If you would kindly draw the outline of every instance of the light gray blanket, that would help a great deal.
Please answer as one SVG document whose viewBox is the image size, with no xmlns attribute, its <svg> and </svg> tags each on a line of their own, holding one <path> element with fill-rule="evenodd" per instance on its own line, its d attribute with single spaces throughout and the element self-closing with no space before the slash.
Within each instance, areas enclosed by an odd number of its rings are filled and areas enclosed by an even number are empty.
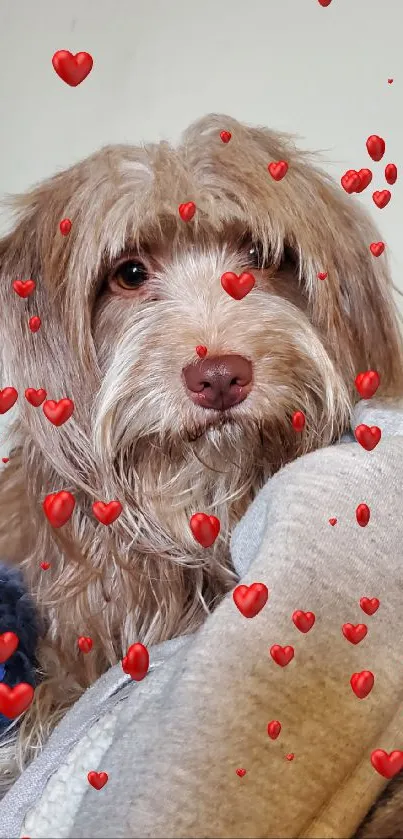
<svg viewBox="0 0 403 839">
<path fill-rule="evenodd" d="M 161 644 L 150 651 L 151 671 L 142 683 L 132 682 L 117 664 L 88 691 L 57 727 L 42 754 L 30 766 L 0 804 L 0 837 L 117 837 L 176 837 L 350 837 L 385 783 L 369 762 L 372 749 L 403 749 L 403 641 L 402 486 L 403 464 L 403 413 L 360 402 L 352 424 L 380 425 L 383 437 L 376 449 L 368 453 L 354 441 L 314 452 L 285 467 L 266 484 L 233 534 L 232 558 L 242 583 L 264 582 L 270 590 L 269 602 L 253 620 L 242 617 L 229 594 L 196 635 Z M 350 686 L 351 674 L 370 669 L 375 675 L 375 686 L 366 700 L 357 699 Z M 346 623 L 366 623 L 369 634 L 355 646 L 343 636 L 341 626 Z M 273 644 L 294 646 L 294 659 L 284 668 L 275 663 L 268 652 Z M 290 618 L 296 609 L 315 612 L 315 626 L 302 635 Z M 109 780 L 100 792 L 88 786 L 87 771 L 107 771 Z M 355 509 L 363 501 L 371 508 L 371 521 L 365 529 L 356 524 Z M 369 618 L 358 604 L 363 596 L 380 598 L 379 612 Z M 275 742 L 267 736 L 268 721 L 281 720 L 283 730 Z M 235 770 L 246 769 L 242 777 Z"/>
</svg>

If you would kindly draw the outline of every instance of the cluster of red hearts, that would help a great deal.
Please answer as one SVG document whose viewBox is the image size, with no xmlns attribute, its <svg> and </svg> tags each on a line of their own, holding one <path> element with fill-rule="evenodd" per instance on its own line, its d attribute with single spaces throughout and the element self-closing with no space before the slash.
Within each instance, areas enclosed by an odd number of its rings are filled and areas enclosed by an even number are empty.
<svg viewBox="0 0 403 839">
<path fill-rule="evenodd" d="M 348 194 L 359 193 L 363 192 L 369 185 L 372 181 L 373 175 L 371 170 L 367 168 L 363 168 L 359 170 L 350 169 L 341 177 L 341 184 L 343 188 Z M 386 146 L 384 139 L 377 135 L 371 135 L 366 142 L 366 147 L 369 155 L 373 161 L 380 162 L 385 154 Z M 385 208 L 391 199 L 391 192 L 387 188 L 379 191 L 374 191 L 372 197 L 374 202 L 379 209 Z M 386 182 L 390 185 L 394 185 L 397 179 L 397 166 L 393 163 L 388 163 L 385 167 L 384 173 Z M 370 244 L 371 253 L 378 258 L 383 252 L 386 245 L 382 242 L 375 242 Z"/>
<path fill-rule="evenodd" d="M 250 619 L 256 617 L 262 610 L 268 601 L 269 593 L 267 586 L 262 583 L 254 583 L 250 585 L 238 585 L 233 592 L 233 598 L 236 606 L 244 617 Z M 371 752 L 371 763 L 375 770 L 384 777 L 389 779 L 395 776 L 403 767 L 403 750 L 394 750 L 389 754 L 380 748 Z M 373 689 L 375 678 L 370 670 L 353 673 L 350 679 L 351 688 L 358 699 L 365 699 Z M 285 668 L 294 658 L 295 651 L 292 645 L 283 646 L 276 644 L 270 647 L 269 652 L 271 657 L 276 664 Z M 341 627 L 343 635 L 351 644 L 358 645 L 367 634 L 369 628 L 364 624 L 358 624 L 345 623 Z M 315 623 L 315 613 L 307 611 L 297 610 L 292 614 L 292 621 L 297 629 L 305 634 L 311 630 Z M 361 597 L 360 602 L 360 608 L 369 616 L 373 616 L 381 604 L 378 598 Z M 280 734 L 282 727 L 280 720 L 273 720 L 268 723 L 267 730 L 268 735 L 272 740 L 276 740 Z M 245 777 L 246 769 L 236 769 L 238 777 Z M 294 760 L 294 753 L 285 754 L 287 760 Z"/>
</svg>

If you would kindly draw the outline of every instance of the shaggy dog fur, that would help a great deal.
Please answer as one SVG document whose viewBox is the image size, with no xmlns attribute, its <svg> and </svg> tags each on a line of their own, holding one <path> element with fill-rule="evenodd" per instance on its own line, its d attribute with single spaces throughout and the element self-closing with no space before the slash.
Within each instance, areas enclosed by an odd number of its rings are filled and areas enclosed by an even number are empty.
<svg viewBox="0 0 403 839">
<path fill-rule="evenodd" d="M 307 452 L 335 442 L 348 427 L 352 406 L 358 397 L 353 384 L 358 372 L 373 368 L 381 375 L 380 397 L 403 396 L 403 350 L 385 257 L 374 258 L 368 246 L 381 237 L 357 202 L 314 165 L 309 154 L 297 150 L 291 138 L 265 129 L 247 127 L 225 116 L 211 115 L 190 126 L 177 150 L 165 143 L 143 147 L 113 146 L 104 149 L 15 200 L 16 229 L 0 242 L 2 345 L 2 386 L 15 386 L 21 397 L 12 436 L 17 442 L 0 484 L 0 556 L 20 565 L 46 628 L 37 650 L 42 680 L 7 755 L 10 781 L 16 752 L 20 767 L 29 760 L 70 705 L 137 640 L 149 645 L 195 630 L 235 582 L 229 554 L 229 533 L 266 479 L 287 462 Z M 182 372 L 187 365 L 199 362 L 195 346 L 206 345 L 209 358 L 237 353 L 252 362 L 253 384 L 247 399 L 227 410 L 207 410 L 191 400 Z M 58 428 L 22 397 L 27 387 L 46 389 L 48 399 L 72 398 L 76 407 L 71 418 Z M 45 496 L 61 489 L 72 492 L 77 502 L 70 522 L 60 529 L 51 528 L 41 507 Z M 202 549 L 192 536 L 188 519 L 198 511 L 219 517 L 222 531 L 211 549 Z M 221 287 L 220 276 L 226 272 L 252 271 L 257 283 L 243 300 L 235 300 Z M 135 290 L 121 288 L 119 267 L 129 259 L 143 262 L 148 278 Z M 91 510 L 95 500 L 120 500 L 124 512 L 110 528 L 98 523 Z M 12 281 L 31 277 L 37 282 L 35 293 L 24 301 L 13 292 Z M 285 178 L 276 182 L 268 172 L 268 163 L 282 160 L 290 165 Z M 190 222 L 182 221 L 177 205 L 193 200 L 198 210 Z M 295 433 L 290 418 L 299 409 L 307 415 L 304 433 Z M 76 646 L 79 634 L 93 638 L 92 655 L 82 655 Z M 29 331 L 28 318 L 39 314 L 43 326 L 35 335 Z M 69 236 L 61 236 L 58 224 L 66 216 L 73 221 Z M 219 139 L 222 128 L 233 133 L 227 145 Z M 44 559 L 51 563 L 46 573 L 39 565 Z"/>
</svg>

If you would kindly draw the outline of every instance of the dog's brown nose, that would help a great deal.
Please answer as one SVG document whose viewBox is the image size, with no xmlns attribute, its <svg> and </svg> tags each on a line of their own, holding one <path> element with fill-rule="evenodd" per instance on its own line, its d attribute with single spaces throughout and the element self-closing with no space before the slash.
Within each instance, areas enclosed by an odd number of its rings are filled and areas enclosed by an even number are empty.
<svg viewBox="0 0 403 839">
<path fill-rule="evenodd" d="M 201 407 L 223 411 L 238 404 L 243 401 L 251 390 L 252 382 L 252 363 L 242 356 L 233 354 L 204 359 L 190 364 L 183 369 L 183 377 L 190 396 L 193 402 Z"/>
</svg>

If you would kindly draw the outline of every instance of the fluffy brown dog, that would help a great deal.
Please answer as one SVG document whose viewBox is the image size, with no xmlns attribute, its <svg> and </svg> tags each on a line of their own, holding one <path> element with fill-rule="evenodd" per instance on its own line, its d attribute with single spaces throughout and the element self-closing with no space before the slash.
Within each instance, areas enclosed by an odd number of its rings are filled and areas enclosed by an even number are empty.
<svg viewBox="0 0 403 839">
<path fill-rule="evenodd" d="M 16 444 L 0 484 L 0 556 L 21 565 L 45 625 L 39 655 L 43 678 L 19 731 L 19 759 L 22 766 L 77 697 L 137 640 L 149 645 L 195 630 L 235 582 L 228 548 L 230 531 L 267 478 L 287 462 L 308 451 L 334 443 L 348 427 L 357 372 L 373 368 L 381 375 L 381 397 L 403 395 L 403 351 L 385 258 L 372 256 L 369 245 L 381 237 L 355 200 L 312 165 L 309 154 L 297 151 L 290 138 L 261 128 L 249 128 L 225 116 L 211 115 L 191 126 L 177 150 L 165 143 L 143 147 L 109 146 L 18 199 L 16 229 L 0 243 L 3 386 L 14 386 L 19 392 L 19 414 L 13 428 Z M 23 397 L 26 388 L 45 388 L 48 400 L 73 399 L 75 412 L 63 425 L 55 426 Z M 50 526 L 42 507 L 46 495 L 62 490 L 73 493 L 76 506 L 70 519 L 61 529 Z M 188 522 L 196 511 L 219 517 L 221 532 L 213 547 L 202 548 L 193 536 Z M 254 274 L 255 286 L 243 299 L 233 299 L 219 280 L 225 272 Z M 92 511 L 93 502 L 119 500 L 124 510 L 109 527 L 98 522 Z M 36 280 L 35 293 L 22 300 L 13 289 L 13 280 L 29 278 Z M 277 182 L 268 171 L 268 163 L 286 161 L 289 171 Z M 80 634 L 93 638 L 92 655 L 81 654 L 76 643 Z M 192 201 L 197 206 L 193 219 L 183 221 L 178 206 Z M 293 430 L 292 415 L 302 410 L 307 420 L 303 432 Z M 39 331 L 32 334 L 27 321 L 38 314 L 43 322 Z M 72 220 L 71 232 L 63 237 L 58 225 L 64 217 Z M 229 143 L 219 137 L 223 129 L 232 133 Z M 196 346 L 208 348 L 204 359 L 196 353 Z"/>
</svg>

